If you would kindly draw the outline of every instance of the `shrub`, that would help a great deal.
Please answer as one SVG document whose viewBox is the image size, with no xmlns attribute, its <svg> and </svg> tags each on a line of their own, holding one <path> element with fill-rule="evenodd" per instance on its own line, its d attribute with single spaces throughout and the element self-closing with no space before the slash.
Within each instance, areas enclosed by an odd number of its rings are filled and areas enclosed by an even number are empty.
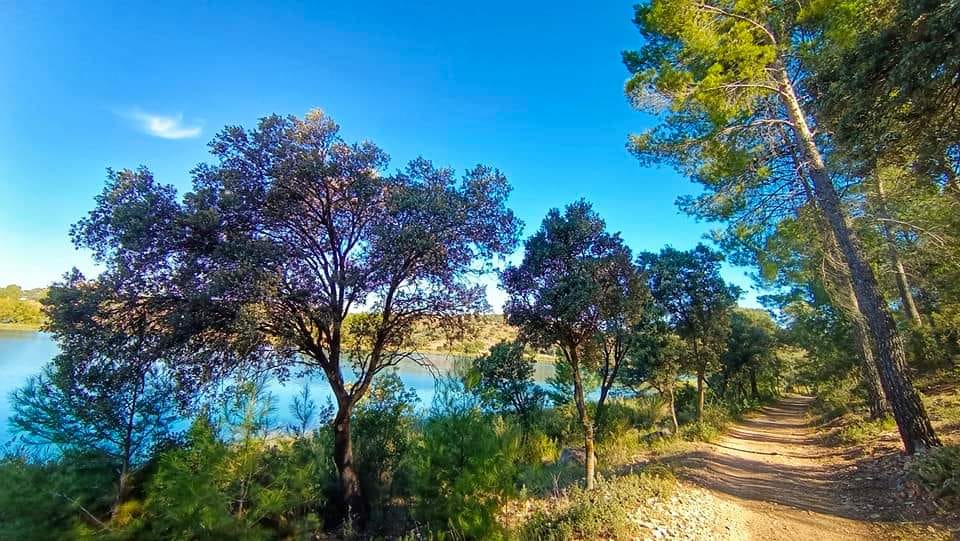
<svg viewBox="0 0 960 541">
<path fill-rule="evenodd" d="M 633 461 L 641 451 L 645 450 L 642 440 L 643 435 L 640 430 L 633 428 L 625 428 L 608 436 L 601 441 L 598 446 L 598 453 L 599 461 L 607 468 L 628 463 Z"/>
<path fill-rule="evenodd" d="M 554 509 L 538 513 L 527 522 L 519 533 L 521 538 L 549 541 L 560 541 L 572 539 L 619 539 L 636 537 L 639 525 L 630 518 L 652 498 L 664 499 L 676 489 L 676 480 L 672 473 L 663 466 L 650 466 L 638 473 L 624 476 L 609 480 L 599 479 L 594 490 L 587 491 L 578 487 L 573 489 Z"/>
<path fill-rule="evenodd" d="M 482 413 L 475 398 L 468 395 L 459 381 L 449 378 L 439 388 L 429 417 L 424 421 L 422 438 L 413 456 L 413 490 L 416 516 L 435 530 L 473 539 L 499 537 L 502 533 L 495 519 L 495 514 L 502 500 L 513 491 L 516 470 L 515 459 L 518 443 L 515 432 L 508 429 L 502 421 L 492 422 L 490 417 Z"/>
<path fill-rule="evenodd" d="M 112 463 L 104 457 L 90 454 L 69 453 L 56 460 L 35 460 L 22 456 L 10 456 L 0 460 L 0 539 L 14 539 L 49 540 L 71 538 L 70 531 L 85 520 L 91 522 L 107 514 L 112 501 L 110 497 L 113 478 Z"/>
<path fill-rule="evenodd" d="M 865 403 L 857 391 L 859 383 L 854 373 L 840 379 L 822 382 L 815 387 L 816 398 L 813 403 L 813 408 L 824 422 L 828 421 L 865 406 Z"/>
<path fill-rule="evenodd" d="M 283 536 L 301 536 L 319 527 L 318 512 L 325 502 L 324 494 L 333 479 L 333 467 L 329 460 L 331 440 L 328 430 L 294 439 L 281 439 L 273 434 L 269 420 L 271 402 L 258 385 L 244 386 L 236 401 L 228 403 L 221 420 L 214 422 L 206 415 L 199 416 L 188 431 L 185 444 L 162 454 L 155 474 L 147 487 L 146 509 L 148 530 L 136 534 L 137 538 L 153 537 L 182 539 L 205 538 L 253 539 L 269 538 L 267 525 Z"/>
<path fill-rule="evenodd" d="M 670 414 L 669 409 L 669 405 L 666 400 L 659 396 L 642 396 L 637 398 L 633 401 L 635 412 L 635 417 L 634 426 L 641 429 L 649 429 L 658 426 L 664 421 L 669 419 Z"/>
<path fill-rule="evenodd" d="M 907 464 L 906 468 L 908 476 L 930 491 L 935 498 L 941 498 L 954 502 L 960 500 L 960 447 L 948 446 L 928 450 L 914 455 Z"/>
<path fill-rule="evenodd" d="M 354 451 L 363 492 L 369 502 L 374 521 L 381 519 L 387 510 L 388 502 L 398 491 L 397 475 L 415 439 L 416 423 L 414 409 L 418 399 L 415 391 L 406 387 L 395 372 L 386 372 L 377 378 L 366 397 L 355 409 L 352 422 Z"/>
</svg>

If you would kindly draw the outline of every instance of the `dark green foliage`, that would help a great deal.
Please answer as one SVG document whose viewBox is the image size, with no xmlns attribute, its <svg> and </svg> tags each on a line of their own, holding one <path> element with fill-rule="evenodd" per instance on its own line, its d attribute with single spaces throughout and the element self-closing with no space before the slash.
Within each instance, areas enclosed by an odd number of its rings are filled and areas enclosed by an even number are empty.
<svg viewBox="0 0 960 541">
<path fill-rule="evenodd" d="M 56 459 L 46 460 L 20 456 L 8 456 L 0 460 L 0 539 L 60 540 L 72 538 L 74 529 L 86 527 L 95 531 L 106 529 L 102 517 L 108 514 L 113 502 L 114 466 L 108 457 L 93 453 L 68 452 Z"/>
<path fill-rule="evenodd" d="M 719 393 L 727 402 L 740 405 L 779 395 L 780 389 L 780 369 L 776 352 L 778 328 L 766 311 L 739 308 L 731 313 L 731 327 L 726 350 L 722 356 L 722 370 Z"/>
<path fill-rule="evenodd" d="M 516 471 L 515 456 L 519 449 L 515 436 L 508 431 L 505 425 L 484 414 L 476 401 L 457 380 L 447 379 L 438 385 L 438 391 L 429 417 L 424 420 L 422 436 L 413 456 L 415 515 L 438 531 L 449 531 L 451 535 L 475 539 L 495 538 L 502 534 L 494 516 L 502 502 L 513 490 Z"/>
<path fill-rule="evenodd" d="M 562 355 L 558 360 L 567 366 L 572 385 L 572 394 L 584 435 L 586 486 L 591 487 L 595 478 L 594 431 L 602 424 L 604 403 L 618 378 L 625 358 L 636 345 L 635 335 L 652 321 L 651 297 L 641 274 L 631 260 L 631 253 L 618 234 L 607 233 L 605 223 L 586 201 L 581 200 L 567 206 L 562 213 L 559 209 L 550 209 L 537 233 L 526 240 L 524 258 L 520 265 L 508 267 L 502 274 L 501 282 L 509 297 L 504 308 L 509 323 L 517 326 L 520 338 L 538 347 L 556 347 Z M 588 413 L 584 375 L 594 372 L 599 378 L 599 395 L 595 414 Z"/>
<path fill-rule="evenodd" d="M 647 275 L 653 296 L 664 310 L 670 329 L 686 342 L 685 352 L 680 358 L 680 364 L 684 370 L 696 376 L 699 394 L 698 403 L 698 416 L 702 419 L 705 396 L 705 379 L 719 368 L 721 356 L 726 349 L 730 326 L 730 315 L 740 293 L 739 288 L 727 285 L 720 275 L 720 264 L 723 259 L 722 255 L 701 244 L 690 251 L 680 251 L 668 246 L 661 250 L 659 254 L 645 253 L 638 255 L 638 263 Z"/>
<path fill-rule="evenodd" d="M 360 472 L 363 491 L 370 504 L 374 522 L 385 524 L 397 519 L 390 516 L 392 497 L 405 496 L 410 479 L 406 478 L 402 465 L 410 458 L 409 454 L 415 443 L 417 433 L 415 409 L 419 400 L 414 390 L 406 388 L 397 373 L 392 371 L 383 374 L 376 379 L 368 395 L 357 407 L 354 413 L 353 428 L 357 437 L 354 449 Z"/>
<path fill-rule="evenodd" d="M 531 429 L 536 416 L 543 406 L 545 392 L 534 383 L 535 358 L 525 354 L 525 346 L 521 341 L 499 343 L 490 348 L 489 353 L 476 359 L 469 375 L 470 388 L 478 394 L 485 406 L 496 412 L 513 414 L 518 419 L 525 441 Z"/>
</svg>

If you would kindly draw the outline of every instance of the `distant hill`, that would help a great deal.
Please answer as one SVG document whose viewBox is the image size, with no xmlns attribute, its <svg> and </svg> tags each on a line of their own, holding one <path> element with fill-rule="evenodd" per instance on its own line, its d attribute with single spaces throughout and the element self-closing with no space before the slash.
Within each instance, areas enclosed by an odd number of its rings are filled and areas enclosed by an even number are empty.
<svg viewBox="0 0 960 541">
<path fill-rule="evenodd" d="M 424 352 L 436 352 L 460 354 L 480 354 L 485 352 L 493 345 L 501 341 L 515 339 L 517 335 L 516 329 L 506 323 L 503 315 L 497 314 L 485 314 L 462 317 L 454 325 L 439 325 L 437 321 L 429 318 L 422 321 L 415 327 L 413 339 L 417 349 Z"/>
<path fill-rule="evenodd" d="M 34 289 L 22 290 L 21 298 L 28 300 L 39 301 L 46 297 L 49 291 L 49 288 L 36 288 Z"/>
</svg>

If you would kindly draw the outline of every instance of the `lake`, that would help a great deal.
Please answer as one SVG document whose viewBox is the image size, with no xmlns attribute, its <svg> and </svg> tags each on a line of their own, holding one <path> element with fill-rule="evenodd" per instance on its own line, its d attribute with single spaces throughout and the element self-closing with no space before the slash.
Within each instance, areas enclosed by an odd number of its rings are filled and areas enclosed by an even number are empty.
<svg viewBox="0 0 960 541">
<path fill-rule="evenodd" d="M 8 421 L 11 414 L 10 394 L 22 385 L 31 376 L 39 373 L 44 365 L 57 354 L 57 346 L 49 335 L 37 332 L 0 330 L 0 445 L 11 437 Z M 326 403 L 328 397 L 333 397 L 324 378 L 315 376 L 306 378 L 294 378 L 282 384 L 276 381 L 270 383 L 270 390 L 277 402 L 276 419 L 283 426 L 291 421 L 290 408 L 294 396 L 300 392 L 305 384 L 309 385 L 312 397 L 320 407 Z M 420 407 L 428 407 L 432 401 L 435 389 L 434 375 L 427 368 L 411 361 L 405 361 L 398 366 L 398 373 L 406 386 L 414 389 L 420 399 Z M 453 367 L 457 356 L 437 354 L 423 354 L 440 374 L 448 373 Z M 549 363 L 536 363 L 535 380 L 543 383 L 553 372 L 553 365 Z"/>
</svg>

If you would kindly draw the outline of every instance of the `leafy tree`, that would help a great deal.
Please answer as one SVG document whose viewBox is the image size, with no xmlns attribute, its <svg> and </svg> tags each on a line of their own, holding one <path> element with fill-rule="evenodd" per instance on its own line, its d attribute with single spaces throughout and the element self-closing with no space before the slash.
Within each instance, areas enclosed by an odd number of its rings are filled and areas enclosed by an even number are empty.
<svg viewBox="0 0 960 541">
<path fill-rule="evenodd" d="M 497 343 L 491 347 L 488 353 L 477 358 L 474 362 L 469 378 L 473 384 L 472 387 L 486 405 L 495 410 L 514 414 L 520 422 L 523 442 L 526 442 L 536 414 L 541 411 L 546 393 L 534 383 L 535 359 L 531 356 L 525 354 L 525 345 L 519 341 Z"/>
<path fill-rule="evenodd" d="M 111 294 L 108 275 L 97 281 L 87 281 L 75 270 L 64 282 L 54 286 L 45 302 L 48 316 L 45 329 L 52 333 L 61 351 L 42 373 L 29 379 L 25 386 L 14 392 L 12 425 L 33 443 L 54 445 L 62 452 L 96 452 L 110 459 L 116 471 L 116 484 L 113 511 L 114 515 L 129 493 L 131 476 L 148 461 L 155 446 L 164 440 L 177 414 L 174 389 L 146 328 L 148 315 L 134 312 L 112 313 L 106 305 Z"/>
<path fill-rule="evenodd" d="M 666 401 L 670 409 L 672 427 L 675 434 L 679 428 L 676 407 L 676 388 L 684 366 L 688 365 L 689 348 L 686 342 L 667 328 L 665 324 L 660 324 L 650 332 L 639 336 L 640 344 L 628 358 L 623 377 L 624 384 L 638 390 L 645 385 L 656 390 Z"/>
<path fill-rule="evenodd" d="M 775 376 L 776 349 L 778 328 L 765 310 L 738 308 L 731 313 L 730 322 L 730 332 L 726 352 L 722 355 L 723 371 L 720 395 L 725 396 L 729 380 L 742 373 L 749 379 L 751 398 L 760 399 L 758 379 L 762 372 L 774 372 L 770 375 Z"/>
<path fill-rule="evenodd" d="M 868 261 L 862 243 L 841 204 L 833 171 L 827 166 L 825 148 L 829 148 L 830 138 L 818 129 L 818 117 L 808 85 L 809 71 L 800 50 L 806 45 L 800 3 L 758 2 L 704 2 L 697 0 L 653 0 L 637 7 L 635 21 L 647 44 L 640 51 L 624 53 L 625 64 L 633 74 L 626 88 L 636 105 L 665 118 L 659 126 L 631 139 L 632 150 L 644 161 L 669 161 L 727 200 L 727 207 L 743 208 L 746 198 L 765 193 L 775 197 L 780 188 L 770 184 L 786 177 L 770 174 L 772 167 L 784 160 L 771 160 L 771 154 L 793 156 L 804 176 L 810 179 L 818 209 L 832 231 L 843 256 L 844 265 L 872 339 L 880 379 L 895 416 L 907 452 L 939 445 L 923 406 L 907 375 L 903 343 Z"/>
<path fill-rule="evenodd" d="M 600 395 L 596 410 L 601 413 L 609 389 L 616 380 L 623 361 L 633 345 L 632 334 L 643 319 L 649 295 L 631 259 L 631 253 L 618 235 L 606 233 L 604 223 L 585 200 L 568 205 L 563 213 L 554 208 L 547 214 L 539 231 L 526 241 L 524 258 L 520 266 L 511 266 L 502 274 L 502 283 L 509 296 L 504 310 L 509 322 L 518 327 L 520 339 L 542 347 L 555 346 L 562 354 L 561 362 L 567 363 L 573 382 L 573 397 L 584 433 L 586 482 L 588 488 L 593 488 L 595 467 L 594 438 L 596 427 L 587 410 L 583 370 L 596 370 L 600 376 Z"/>
<path fill-rule="evenodd" d="M 668 246 L 662 249 L 659 254 L 643 253 L 638 257 L 638 263 L 648 276 L 652 293 L 665 312 L 672 330 L 686 341 L 690 354 L 684 358 L 684 368 L 697 377 L 697 410 L 698 420 L 703 421 L 705 386 L 708 375 L 718 368 L 720 357 L 726 347 L 730 314 L 740 293 L 738 288 L 726 285 L 719 273 L 722 255 L 701 244 L 690 251 L 680 251 Z"/>
<path fill-rule="evenodd" d="M 350 424 L 353 411 L 378 374 L 411 355 L 410 336 L 416 321 L 429 316 L 440 323 L 487 308 L 483 288 L 469 279 L 495 257 L 512 251 L 520 224 L 504 204 L 510 187 L 500 172 L 480 165 L 458 180 L 452 170 L 438 168 L 420 158 L 395 175 L 384 175 L 388 156 L 371 142 L 348 144 L 341 139 L 336 123 L 317 109 L 303 119 L 273 116 L 262 119 L 254 131 L 228 126 L 209 145 L 219 163 L 199 165 L 194 171 L 194 190 L 179 203 L 172 188 L 158 185 L 147 170 L 114 172 L 94 210 L 73 229 L 76 244 L 93 249 L 94 255 L 124 282 L 117 305 L 147 307 L 157 316 L 156 328 L 164 334 L 183 385 L 199 385 L 255 363 L 284 372 L 297 365 L 323 373 L 335 398 L 333 456 L 339 472 L 341 503 L 363 521 L 366 511 L 353 453 Z"/>
</svg>

